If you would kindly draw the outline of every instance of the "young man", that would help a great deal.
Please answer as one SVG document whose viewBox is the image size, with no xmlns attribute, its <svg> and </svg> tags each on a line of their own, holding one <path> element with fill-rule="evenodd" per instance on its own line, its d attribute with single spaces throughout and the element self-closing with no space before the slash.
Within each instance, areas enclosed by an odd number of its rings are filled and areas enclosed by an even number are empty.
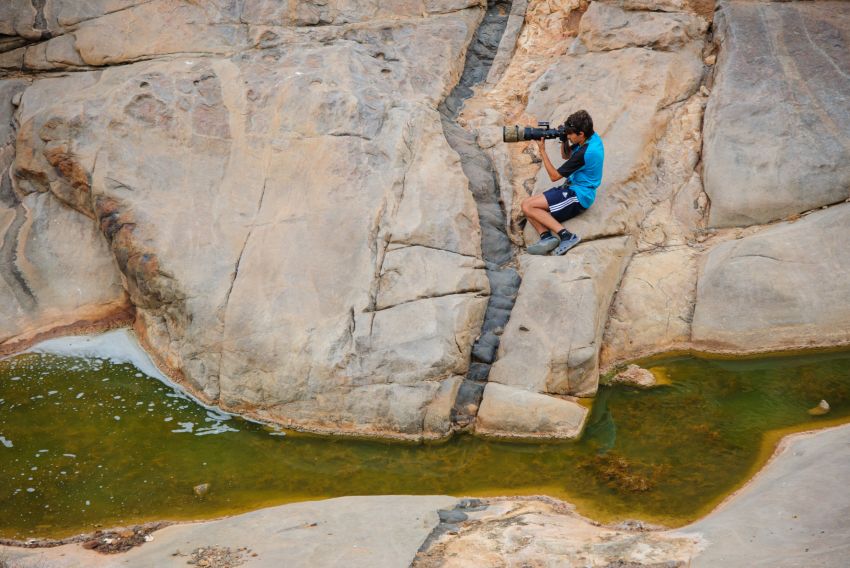
<svg viewBox="0 0 850 568">
<path fill-rule="evenodd" d="M 556 169 L 552 164 L 546 152 L 544 140 L 536 140 L 547 173 L 553 182 L 566 177 L 566 182 L 561 186 L 551 188 L 542 194 L 525 198 L 521 204 L 522 210 L 528 220 L 540 235 L 540 240 L 527 248 L 528 253 L 539 255 L 547 254 L 562 255 L 580 242 L 579 235 L 570 233 L 561 223 L 582 213 L 590 207 L 594 201 L 597 187 L 601 184 L 604 156 L 604 149 L 601 138 L 594 132 L 592 119 L 586 111 L 581 110 L 569 116 L 565 123 L 566 137 L 561 143 L 561 156 L 567 161 Z"/>
</svg>

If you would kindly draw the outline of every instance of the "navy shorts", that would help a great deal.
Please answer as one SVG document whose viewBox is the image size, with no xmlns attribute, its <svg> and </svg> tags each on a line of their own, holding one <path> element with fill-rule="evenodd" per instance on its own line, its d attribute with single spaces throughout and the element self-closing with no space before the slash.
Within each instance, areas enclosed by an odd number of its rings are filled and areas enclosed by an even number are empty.
<svg viewBox="0 0 850 568">
<path fill-rule="evenodd" d="M 567 186 L 562 186 L 549 189 L 543 193 L 546 198 L 550 213 L 557 221 L 562 222 L 577 216 L 586 210 L 579 202 L 575 192 Z"/>
</svg>

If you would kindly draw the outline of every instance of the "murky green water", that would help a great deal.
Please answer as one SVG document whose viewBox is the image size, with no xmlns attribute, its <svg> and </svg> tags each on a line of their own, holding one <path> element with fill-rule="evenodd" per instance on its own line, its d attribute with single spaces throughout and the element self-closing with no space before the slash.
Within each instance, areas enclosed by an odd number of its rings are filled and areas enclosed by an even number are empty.
<svg viewBox="0 0 850 568">
<path fill-rule="evenodd" d="M 698 517 L 746 480 L 769 455 L 781 433 L 850 421 L 850 352 L 742 361 L 707 360 L 688 357 L 654 361 L 649 367 L 668 376 L 672 384 L 645 391 L 622 387 L 600 389 L 584 439 L 576 443 L 538 444 L 491 442 L 464 435 L 438 445 L 407 445 L 277 433 L 256 424 L 210 412 L 131 366 L 106 360 L 27 354 L 0 362 L 0 536 L 10 538 L 61 536 L 94 528 L 147 520 L 205 518 L 272 504 L 345 495 L 392 494 L 512 495 L 545 493 L 577 503 L 580 512 L 602 521 L 630 518 L 677 525 Z M 812 417 L 806 412 L 823 398 L 833 407 L 828 416 Z M 213 486 L 206 498 L 196 498 L 191 488 L 207 481 Z"/>
</svg>

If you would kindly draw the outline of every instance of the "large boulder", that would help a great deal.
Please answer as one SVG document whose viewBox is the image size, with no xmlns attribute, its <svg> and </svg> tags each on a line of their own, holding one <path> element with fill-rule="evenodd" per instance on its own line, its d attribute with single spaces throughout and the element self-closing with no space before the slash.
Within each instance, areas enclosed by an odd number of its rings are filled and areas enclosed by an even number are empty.
<svg viewBox="0 0 850 568">
<path fill-rule="evenodd" d="M 13 179 L 20 195 L 42 195 L 97 221 L 137 309 L 136 329 L 156 360 L 205 400 L 255 416 L 317 431 L 423 438 L 448 434 L 450 409 L 482 320 L 489 288 L 481 259 L 479 221 L 457 154 L 446 144 L 437 107 L 458 79 L 463 52 L 482 14 L 477 1 L 457 1 L 421 6 L 380 6 L 376 3 L 313 2 L 279 15 L 270 3 L 249 2 L 234 16 L 232 3 L 181 3 L 174 24 L 146 48 L 139 38 L 111 39 L 125 44 L 84 43 L 85 29 L 103 25 L 110 16 L 79 24 L 75 46 L 88 65 L 140 58 L 146 49 L 162 55 L 184 51 L 198 32 L 185 22 L 210 24 L 210 37 L 197 43 L 207 56 L 176 56 L 37 81 L 23 94 Z M 125 17 L 139 19 L 143 32 L 167 15 L 167 1 L 156 1 L 125 10 Z M 250 49 L 226 30 L 233 17 L 247 21 Z"/>
<path fill-rule="evenodd" d="M 846 228 L 850 225 L 850 204 L 843 204 L 810 215 L 796 222 L 779 224 L 754 235 L 723 243 L 711 250 L 699 277 L 692 336 L 696 347 L 711 351 L 753 352 L 850 343 L 850 237 Z"/>
<path fill-rule="evenodd" d="M 850 195 L 850 112 L 847 93 L 850 64 L 850 4 L 838 1 L 816 2 L 748 2 L 724 1 L 715 22 L 721 47 L 712 94 L 705 116 L 704 176 L 706 191 L 711 199 L 710 224 L 719 227 L 761 224 L 821 206 L 843 201 Z"/>
<path fill-rule="evenodd" d="M 634 240 L 625 236 L 581 244 L 564 257 L 538 257 L 523 255 L 520 260 L 523 279 L 513 312 L 501 340 L 498 356 L 489 376 L 489 381 L 534 392 L 564 395 L 592 396 L 598 388 L 598 356 L 608 312 L 614 293 L 634 248 Z"/>
</svg>

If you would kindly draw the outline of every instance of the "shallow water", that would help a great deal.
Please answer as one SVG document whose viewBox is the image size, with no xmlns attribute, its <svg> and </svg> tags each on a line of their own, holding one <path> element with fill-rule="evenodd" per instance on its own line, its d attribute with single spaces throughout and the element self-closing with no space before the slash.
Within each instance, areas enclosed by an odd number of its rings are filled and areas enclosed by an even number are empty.
<svg viewBox="0 0 850 568">
<path fill-rule="evenodd" d="M 443 444 L 407 445 L 285 433 L 207 410 L 126 362 L 31 353 L 0 361 L 0 536 L 8 538 L 57 537 L 98 528 L 150 520 L 207 518 L 285 502 L 348 495 L 387 494 L 513 495 L 548 494 L 577 504 L 581 513 L 602 521 L 636 519 L 676 526 L 697 518 L 746 481 L 768 457 L 781 434 L 850 421 L 850 352 L 738 361 L 681 357 L 644 363 L 671 384 L 644 391 L 626 387 L 601 387 L 582 441 L 538 444 L 485 441 L 471 436 L 458 436 Z M 833 408 L 827 416 L 813 418 L 806 411 L 825 398 Z M 195 497 L 192 487 L 209 481 L 212 488 L 204 498 Z"/>
</svg>

